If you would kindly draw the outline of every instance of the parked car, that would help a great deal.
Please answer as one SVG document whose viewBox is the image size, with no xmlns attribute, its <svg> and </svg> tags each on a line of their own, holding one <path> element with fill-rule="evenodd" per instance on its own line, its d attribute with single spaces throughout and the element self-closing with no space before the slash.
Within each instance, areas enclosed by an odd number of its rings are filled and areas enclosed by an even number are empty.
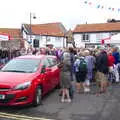
<svg viewBox="0 0 120 120">
<path fill-rule="evenodd" d="M 31 103 L 35 106 L 39 105 L 41 102 L 42 98 L 45 94 L 49 92 L 57 86 L 59 85 L 60 81 L 60 69 L 58 68 L 58 64 L 57 59 L 55 56 L 43 55 L 37 55 L 39 56 L 31 55 L 25 55 L 27 56 L 23 56 L 17 57 L 11 60 L 5 65 L 1 68 L 0 73 L 0 105 L 11 105 L 9 106 L 18 105 L 31 104 Z"/>
</svg>

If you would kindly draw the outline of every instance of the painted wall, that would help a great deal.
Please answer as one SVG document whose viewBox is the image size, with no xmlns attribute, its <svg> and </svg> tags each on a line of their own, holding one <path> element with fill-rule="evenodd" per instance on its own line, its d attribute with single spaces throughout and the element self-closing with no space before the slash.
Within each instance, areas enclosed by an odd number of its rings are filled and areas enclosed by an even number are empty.
<svg viewBox="0 0 120 120">
<path fill-rule="evenodd" d="M 110 36 L 110 33 L 86 33 L 89 34 L 89 40 L 91 41 L 87 42 L 82 42 L 82 35 L 84 34 L 78 33 L 80 34 L 76 33 L 78 34 L 73 34 L 73 36 L 75 43 L 76 47 L 84 47 L 85 45 L 85 43 L 101 43 L 101 39 L 102 39 L 106 38 Z"/>
<path fill-rule="evenodd" d="M 53 46 L 57 48 L 66 47 L 66 38 L 62 37 L 46 36 L 36 35 L 31 35 L 31 40 L 32 38 L 30 45 L 31 44 L 33 48 L 33 44 L 34 40 L 35 39 L 39 40 L 39 48 L 42 47 L 47 47 L 45 46 L 49 44 L 53 44 Z M 28 34 L 27 36 L 27 41 L 29 41 L 30 43 L 30 37 Z"/>
</svg>

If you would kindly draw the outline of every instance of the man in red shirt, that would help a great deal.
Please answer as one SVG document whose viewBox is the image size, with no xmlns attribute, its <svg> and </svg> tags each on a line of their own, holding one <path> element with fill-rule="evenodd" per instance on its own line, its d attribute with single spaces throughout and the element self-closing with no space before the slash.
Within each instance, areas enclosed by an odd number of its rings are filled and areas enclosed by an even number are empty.
<svg viewBox="0 0 120 120">
<path fill-rule="evenodd" d="M 114 61 L 115 63 L 115 58 L 113 56 L 111 51 L 108 51 L 107 55 L 108 53 L 108 62 L 109 72 L 112 72 L 113 71 Z"/>
<path fill-rule="evenodd" d="M 110 82 L 114 82 L 115 80 L 115 75 L 113 67 L 114 68 L 115 59 L 113 55 L 112 56 L 112 51 L 109 51 L 107 52 L 108 56 L 108 65 L 109 71 L 108 78 Z"/>
</svg>

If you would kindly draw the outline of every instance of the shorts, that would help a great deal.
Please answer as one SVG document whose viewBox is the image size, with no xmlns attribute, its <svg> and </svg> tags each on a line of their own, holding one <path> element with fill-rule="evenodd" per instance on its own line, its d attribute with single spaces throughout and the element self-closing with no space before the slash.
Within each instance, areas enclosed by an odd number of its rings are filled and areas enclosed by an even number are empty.
<svg viewBox="0 0 120 120">
<path fill-rule="evenodd" d="M 78 83 L 85 82 L 86 77 L 86 73 L 82 73 L 76 72 L 75 75 L 77 84 Z"/>
<path fill-rule="evenodd" d="M 96 81 L 99 82 L 107 82 L 107 80 L 108 82 L 107 77 L 104 73 L 97 71 L 96 76 Z"/>
</svg>

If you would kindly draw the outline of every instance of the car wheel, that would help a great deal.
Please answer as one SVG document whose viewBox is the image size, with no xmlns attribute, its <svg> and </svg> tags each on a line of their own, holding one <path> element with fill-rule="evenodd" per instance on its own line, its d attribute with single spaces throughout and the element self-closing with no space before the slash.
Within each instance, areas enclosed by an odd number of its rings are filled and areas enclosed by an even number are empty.
<svg viewBox="0 0 120 120">
<path fill-rule="evenodd" d="M 35 96 L 33 104 L 35 106 L 37 106 L 41 104 L 42 96 L 42 90 L 40 86 L 37 86 L 36 90 L 35 91 Z"/>
</svg>

